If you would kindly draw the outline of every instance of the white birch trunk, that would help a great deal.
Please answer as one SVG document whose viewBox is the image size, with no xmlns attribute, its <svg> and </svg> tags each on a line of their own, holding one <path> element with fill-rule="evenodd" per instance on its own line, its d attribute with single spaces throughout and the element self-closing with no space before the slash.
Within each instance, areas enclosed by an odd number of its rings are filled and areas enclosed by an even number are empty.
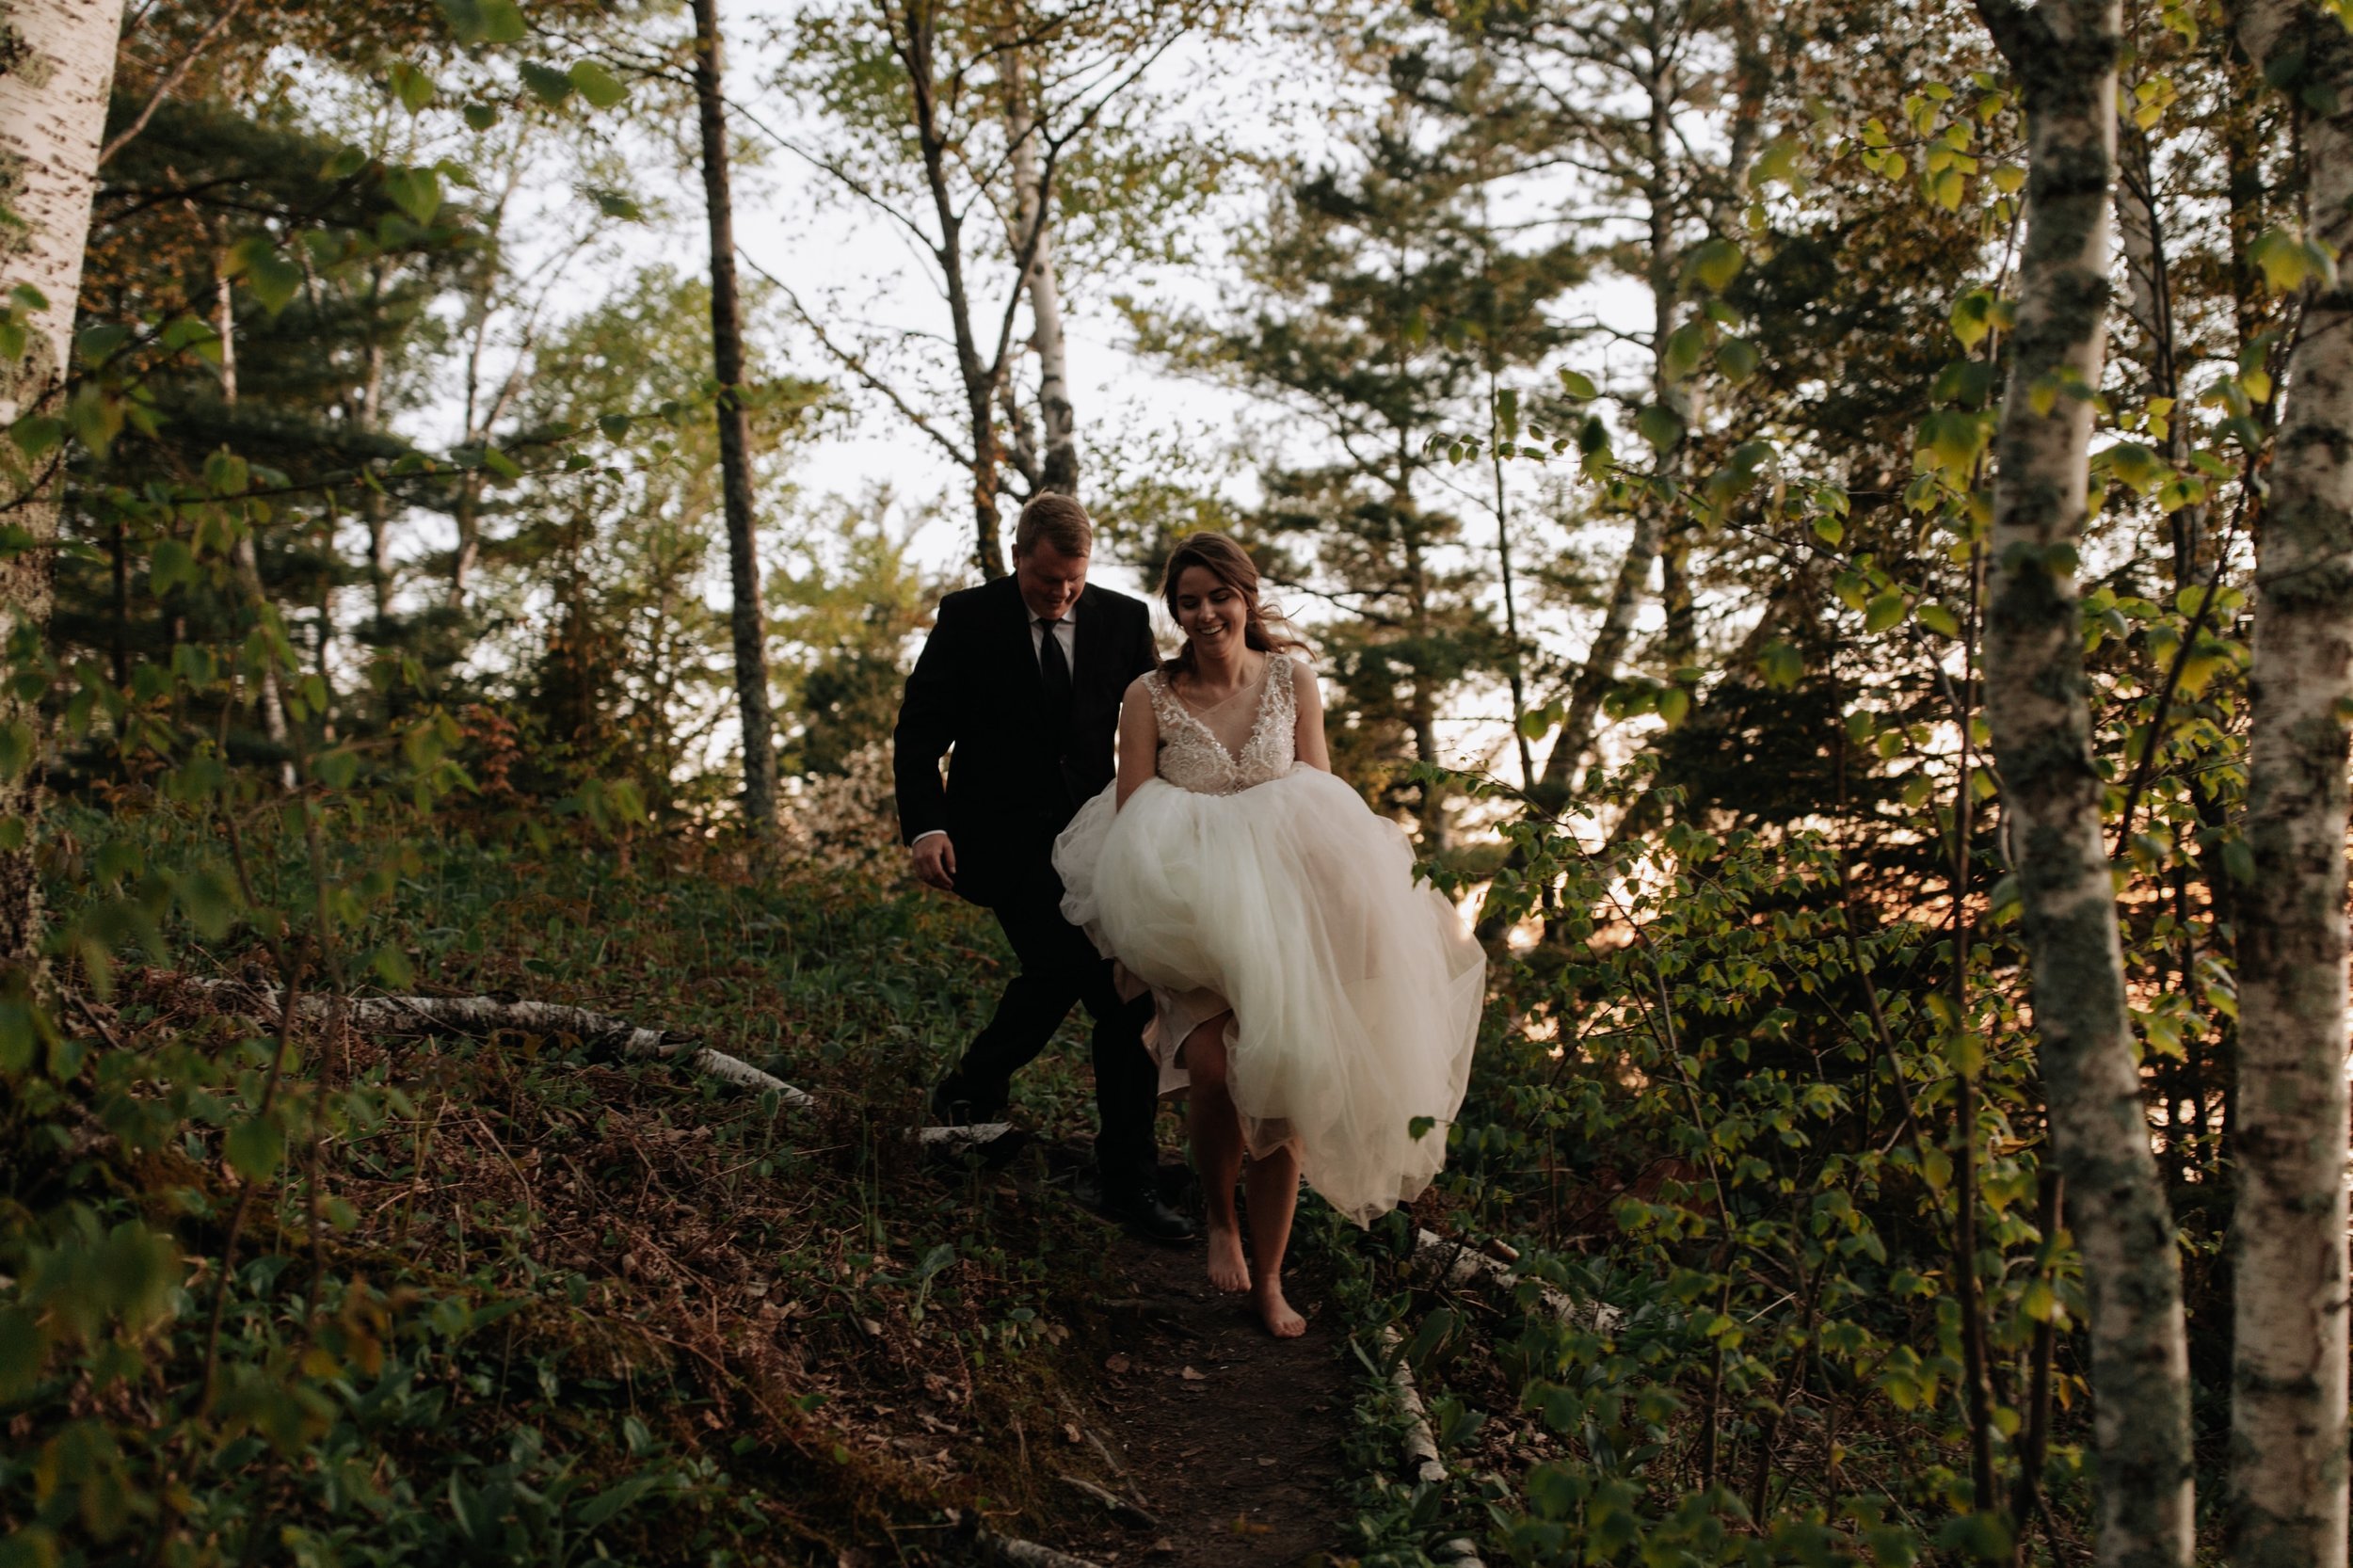
<svg viewBox="0 0 2353 1568">
<path fill-rule="evenodd" d="M 647 1028 L 619 1017 L 572 1006 L 526 1000 L 507 1001 L 489 997 L 389 996 L 350 998 L 307 993 L 296 998 L 296 1017 L 327 1026 L 339 1021 L 360 1032 L 380 1035 L 483 1037 L 500 1030 L 573 1037 L 606 1046 L 624 1057 L 670 1059 L 737 1086 L 758 1091 L 776 1090 L 786 1107 L 804 1110 L 816 1104 L 812 1096 L 733 1056 L 701 1046 L 697 1035 Z M 271 1014 L 282 1006 L 276 989 L 248 987 L 232 981 L 189 979 L 179 982 L 215 1000 L 248 997 Z"/>
<path fill-rule="evenodd" d="M 2066 1181 L 2089 1292 L 2101 1564 L 2183 1568 L 2190 1561 L 2193 1523 L 2186 1347 L 2174 1230 L 2151 1144 L 2126 1010 L 2120 940 L 2102 820 L 2104 784 L 2092 762 L 2073 554 L 2086 520 L 2091 392 L 2100 385 L 2106 316 L 2121 17 L 2117 0 L 2047 0 L 2030 9 L 2010 0 L 1979 0 L 1979 7 L 2021 88 L 2028 120 L 2027 232 L 2021 264 L 2019 317 L 1995 444 L 1992 579 L 1985 636 L 1986 710 L 2005 786 L 2003 803 L 2025 904 L 2025 928 L 2053 1156 Z"/>
<path fill-rule="evenodd" d="M 2290 361 L 2262 530 L 2254 623 L 2247 834 L 2261 896 L 2246 901 L 2238 916 L 2239 1055 L 2233 1146 L 2238 1184 L 2231 1240 L 2235 1298 L 2228 1550 L 2239 1568 L 2344 1568 L 2347 1560 L 2347 1139 L 2346 726 L 2342 706 L 2353 696 L 2353 316 L 2342 286 L 2313 286 Z M 2353 35 L 2289 0 L 2250 0 L 2238 13 L 2239 41 L 2259 68 L 2290 49 L 2304 56 L 2303 81 L 2336 94 L 2333 112 L 2307 114 L 2303 134 L 2315 235 L 2342 252 L 2353 245 Z"/>
<path fill-rule="evenodd" d="M 1006 72 L 1011 163 L 1016 195 L 1015 227 L 1009 240 L 1016 257 L 1032 229 L 1037 236 L 1032 261 L 1022 281 L 1032 305 L 1032 345 L 1037 357 L 1043 452 L 1038 480 L 1040 489 L 1075 494 L 1080 472 L 1073 407 L 1068 387 L 1065 340 L 1052 244 L 1050 199 L 1038 152 L 1039 136 L 1022 53 L 1016 49 L 1008 54 Z"/>
<path fill-rule="evenodd" d="M 279 767 L 280 785 L 290 791 L 296 786 L 296 772 L 290 753 L 289 728 L 276 664 L 277 637 L 267 637 L 269 662 L 261 669 L 259 699 L 266 737 L 281 754 Z M 216 326 L 220 346 L 219 380 L 225 406 L 234 409 L 239 400 L 232 283 L 225 274 L 216 279 Z M 232 562 L 239 583 L 259 620 L 268 622 L 270 606 L 259 568 L 258 554 L 249 521 L 237 535 L 232 550 Z"/>
<path fill-rule="evenodd" d="M 47 302 L 28 320 L 24 353 L 0 376 L 0 427 L 55 402 L 63 385 L 89 221 L 98 155 L 114 70 L 122 7 L 120 0 L 11 0 L 4 15 L 12 58 L 0 76 L 0 202 L 24 224 L 8 232 L 1 286 L 30 285 Z M 31 856 L 31 825 L 39 808 L 28 744 L 26 769 L 0 782 L 0 822 L 24 824 L 18 848 L 0 852 L 0 966 L 22 972 L 39 969 L 40 904 Z M 25 499 L 14 515 L 38 546 L 0 562 L 0 645 L 25 625 L 45 626 L 51 597 L 49 545 L 56 530 L 56 472 L 9 475 L 9 500 Z M 0 725 L 40 735 L 40 710 L 0 688 Z"/>
</svg>

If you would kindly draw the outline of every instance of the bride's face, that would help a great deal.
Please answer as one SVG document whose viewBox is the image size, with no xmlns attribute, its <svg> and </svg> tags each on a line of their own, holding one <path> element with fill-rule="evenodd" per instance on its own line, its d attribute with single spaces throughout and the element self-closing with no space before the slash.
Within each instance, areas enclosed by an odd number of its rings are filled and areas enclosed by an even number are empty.
<svg viewBox="0 0 2353 1568">
<path fill-rule="evenodd" d="M 1205 567 L 1192 566 L 1179 576 L 1175 596 L 1176 616 L 1180 629 L 1201 656 L 1221 659 L 1233 657 L 1243 647 L 1249 609 L 1244 597 Z"/>
</svg>

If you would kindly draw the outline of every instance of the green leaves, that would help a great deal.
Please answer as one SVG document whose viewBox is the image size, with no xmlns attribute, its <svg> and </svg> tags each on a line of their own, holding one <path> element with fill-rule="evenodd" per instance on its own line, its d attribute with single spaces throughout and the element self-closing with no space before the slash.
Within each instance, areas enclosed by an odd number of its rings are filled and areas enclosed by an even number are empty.
<svg viewBox="0 0 2353 1568">
<path fill-rule="evenodd" d="M 601 64 L 593 60 L 583 60 L 573 65 L 568 74 L 570 83 L 592 106 L 601 109 L 617 105 L 629 96 L 629 88 L 617 79 Z"/>
<path fill-rule="evenodd" d="M 2102 455 L 2106 469 L 2113 478 L 2145 496 L 2172 474 L 2171 468 L 2160 460 L 2151 449 L 2136 441 L 2121 441 L 2106 449 Z"/>
<path fill-rule="evenodd" d="M 511 43 L 523 40 L 527 31 L 521 10 L 515 0 L 440 0 L 440 8 L 458 41 L 469 46 Z"/>
<path fill-rule="evenodd" d="M 2263 271 L 2267 287 L 2275 294 L 2284 295 L 2298 292 L 2310 284 L 2325 290 L 2335 286 L 2338 261 L 2332 248 L 2288 227 L 2276 226 L 2263 232 L 2249 247 L 2248 257 Z"/>
<path fill-rule="evenodd" d="M 428 223 L 442 205 L 443 197 L 440 175 L 434 168 L 410 167 L 388 170 L 382 183 L 385 196 L 419 224 Z"/>
<path fill-rule="evenodd" d="M 155 541 L 149 553 L 149 585 L 151 593 L 159 599 L 179 585 L 195 584 L 200 580 L 194 554 L 188 545 L 178 539 L 168 537 Z"/>
<path fill-rule="evenodd" d="M 0 1307 L 0 1403 L 15 1402 L 34 1386 L 42 1368 L 47 1347 L 35 1314 L 20 1306 Z"/>
<path fill-rule="evenodd" d="M 1937 472 L 1955 481 L 1963 483 L 1992 437 L 1993 422 L 1989 411 L 1974 412 L 1957 409 L 1933 411 L 1923 419 L 1915 439 L 1915 464 L 1924 472 Z"/>
<path fill-rule="evenodd" d="M 1663 455 L 1681 440 L 1686 429 L 1685 420 L 1674 410 L 1661 404 L 1646 404 L 1638 410 L 1635 421 L 1637 431 L 1654 451 Z"/>
<path fill-rule="evenodd" d="M 217 940 L 229 934 L 243 904 L 233 880 L 218 866 L 199 866 L 179 877 L 174 888 L 177 904 L 193 927 L 204 940 Z"/>
<path fill-rule="evenodd" d="M 1661 362 L 1666 376 L 1671 380 L 1682 380 L 1697 367 L 1706 351 L 1709 333 L 1705 322 L 1695 320 L 1684 323 L 1670 335 L 1662 350 Z"/>
<path fill-rule="evenodd" d="M 396 60 L 389 67 L 387 87 L 394 100 L 412 115 L 421 111 L 434 100 L 438 89 L 432 79 L 407 60 Z"/>
<path fill-rule="evenodd" d="M 229 277 L 241 279 L 272 317 L 277 316 L 289 304 L 302 286 L 303 271 L 298 264 L 283 256 L 267 236 L 256 235 L 240 240 L 232 249 L 223 272 Z"/>
<path fill-rule="evenodd" d="M 1562 702 L 1556 700 L 1542 707 L 1527 710 L 1520 714 L 1515 725 L 1520 735 L 1531 742 L 1540 740 L 1565 718 L 1565 708 Z"/>
<path fill-rule="evenodd" d="M 10 720 L 0 724 L 0 780 L 11 781 L 23 776 L 30 766 L 37 753 L 36 740 L 30 726 L 23 720 Z"/>
<path fill-rule="evenodd" d="M 1685 268 L 1686 285 L 1695 283 L 1711 293 L 1720 293 L 1746 264 L 1745 252 L 1737 243 L 1717 235 L 1693 248 L 1687 259 Z"/>
<path fill-rule="evenodd" d="M 274 1176 L 284 1159 L 285 1132 L 273 1116 L 258 1115 L 234 1124 L 223 1137 L 223 1154 L 229 1164 L 249 1182 L 263 1182 Z"/>
<path fill-rule="evenodd" d="M 1727 337 L 1718 345 L 1715 358 L 1718 369 L 1732 385 L 1740 385 L 1749 380 L 1760 367 L 1760 356 L 1753 344 L 1742 338 Z"/>
<path fill-rule="evenodd" d="M 1991 289 L 1978 288 L 1964 294 L 1954 302 L 1948 316 L 1951 328 L 1964 349 L 1973 350 L 1993 329 L 1996 300 Z"/>
</svg>

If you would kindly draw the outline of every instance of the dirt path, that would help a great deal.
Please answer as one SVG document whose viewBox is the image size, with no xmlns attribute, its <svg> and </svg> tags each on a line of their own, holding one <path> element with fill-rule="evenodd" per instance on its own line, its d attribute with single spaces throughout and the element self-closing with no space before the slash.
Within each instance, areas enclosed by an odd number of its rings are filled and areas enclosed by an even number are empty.
<svg viewBox="0 0 2353 1568">
<path fill-rule="evenodd" d="M 1129 1490 L 1155 1516 L 1155 1528 L 1117 1522 L 1104 1510 L 1054 1544 L 1096 1563 L 1144 1563 L 1153 1568 L 1282 1568 L 1342 1545 L 1345 1470 L 1342 1447 L 1353 1397 L 1345 1347 L 1324 1277 L 1311 1267 L 1289 1292 L 1311 1321 L 1305 1337 L 1286 1343 L 1268 1336 L 1240 1298 L 1217 1294 L 1207 1284 L 1202 1247 L 1164 1248 L 1113 1234 L 1112 1254 L 1134 1290 L 1132 1301 L 1117 1304 L 1117 1327 L 1104 1357 L 1092 1408 L 1081 1413 L 1126 1464 Z"/>
</svg>

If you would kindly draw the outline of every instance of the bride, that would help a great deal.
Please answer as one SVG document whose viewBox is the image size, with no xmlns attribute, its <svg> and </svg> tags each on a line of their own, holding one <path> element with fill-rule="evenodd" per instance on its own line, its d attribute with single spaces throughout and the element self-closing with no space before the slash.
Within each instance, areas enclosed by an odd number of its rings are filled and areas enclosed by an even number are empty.
<svg viewBox="0 0 2353 1568">
<path fill-rule="evenodd" d="M 1270 1332 L 1288 1338 L 1305 1330 L 1282 1292 L 1281 1271 L 1302 1173 L 1328 1203 L 1361 1224 L 1420 1193 L 1443 1163 L 1447 1126 L 1463 1100 L 1484 994 L 1484 956 L 1445 897 L 1415 877 L 1407 838 L 1331 774 L 1318 685 L 1295 638 L 1258 603 L 1257 568 L 1230 538 L 1206 532 L 1189 536 L 1170 557 L 1160 593 L 1186 639 L 1179 655 L 1131 683 L 1122 705 L 1116 781 L 1081 809 L 1054 847 L 1066 916 L 1153 993 L 1157 1020 L 1147 1042 L 1161 1065 L 1161 1093 L 1186 1090 L 1193 1157 L 1206 1192 L 1209 1277 L 1220 1289 L 1247 1290 Z M 1252 1274 L 1237 1223 L 1234 1190 L 1246 1153 Z"/>
</svg>

